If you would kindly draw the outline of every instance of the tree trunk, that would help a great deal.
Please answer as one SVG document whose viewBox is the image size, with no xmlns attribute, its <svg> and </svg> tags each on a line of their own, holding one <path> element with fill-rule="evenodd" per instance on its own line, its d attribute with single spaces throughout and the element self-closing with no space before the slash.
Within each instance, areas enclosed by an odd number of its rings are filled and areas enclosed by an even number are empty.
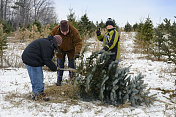
<svg viewBox="0 0 176 117">
<path fill-rule="evenodd" d="M 6 21 L 7 16 L 6 18 L 7 14 L 7 8 L 8 0 L 6 0 L 5 3 L 4 7 L 5 5 L 4 12 L 4 17 L 3 17 L 5 21 Z"/>
<path fill-rule="evenodd" d="M 3 20 L 3 2 L 5 1 L 1 0 L 1 6 L 0 11 L 1 9 L 0 14 L 0 20 Z"/>
</svg>

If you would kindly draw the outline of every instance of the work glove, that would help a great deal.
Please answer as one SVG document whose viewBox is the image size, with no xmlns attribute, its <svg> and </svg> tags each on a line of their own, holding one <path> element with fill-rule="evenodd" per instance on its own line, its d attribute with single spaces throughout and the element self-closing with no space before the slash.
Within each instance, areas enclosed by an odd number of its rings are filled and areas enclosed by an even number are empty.
<svg viewBox="0 0 176 117">
<path fill-rule="evenodd" d="M 98 30 L 96 32 L 97 36 L 100 36 L 101 34 L 100 28 L 98 28 Z"/>
<path fill-rule="evenodd" d="M 60 70 L 60 67 L 57 67 L 57 71 Z"/>
<path fill-rule="evenodd" d="M 63 52 L 59 49 L 56 50 L 56 55 L 61 55 L 62 53 Z"/>
<path fill-rule="evenodd" d="M 104 48 L 103 50 L 102 48 L 99 52 L 98 50 L 98 54 L 101 54 L 105 52 Z"/>
<path fill-rule="evenodd" d="M 74 56 L 75 60 L 77 57 L 78 59 L 80 55 L 81 54 L 78 53 L 74 54 Z"/>
<path fill-rule="evenodd" d="M 62 69 L 64 68 L 57 67 L 57 71 Z"/>
</svg>

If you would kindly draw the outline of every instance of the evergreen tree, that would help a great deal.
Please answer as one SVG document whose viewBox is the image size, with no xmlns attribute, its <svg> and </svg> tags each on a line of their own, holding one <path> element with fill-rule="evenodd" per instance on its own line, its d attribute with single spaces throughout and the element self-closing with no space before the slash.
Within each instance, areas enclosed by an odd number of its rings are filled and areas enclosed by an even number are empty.
<svg viewBox="0 0 176 117">
<path fill-rule="evenodd" d="M 113 20 L 113 21 L 115 25 L 116 30 L 119 31 L 119 27 L 114 19 Z"/>
<path fill-rule="evenodd" d="M 156 58 L 157 56 L 157 58 L 159 61 L 162 55 L 162 51 L 163 53 L 161 46 L 162 48 L 162 45 L 165 40 L 163 36 L 165 31 L 164 32 L 165 28 L 164 30 L 164 24 L 163 23 L 161 24 L 156 28 L 155 27 L 154 34 L 155 32 L 153 42 L 153 47 L 151 47 L 151 52 Z"/>
<path fill-rule="evenodd" d="M 162 50 L 164 51 L 163 54 L 164 55 L 168 56 L 168 60 L 171 60 L 176 66 L 176 25 L 175 21 L 172 25 L 170 22 L 170 20 L 165 19 L 164 22 L 165 20 L 165 25 L 166 33 L 167 34 L 163 35 L 165 40 L 166 40 L 162 45 Z"/>
<path fill-rule="evenodd" d="M 154 29 L 152 28 L 154 28 L 151 20 L 149 19 L 151 18 L 147 18 L 144 24 L 143 29 L 144 41 L 147 41 L 148 42 L 153 39 L 154 31 Z"/>
<path fill-rule="evenodd" d="M 105 52 L 99 56 L 99 52 L 95 52 L 89 57 L 78 66 L 78 73 L 75 79 L 74 86 L 75 89 L 79 98 L 82 98 L 86 100 L 100 100 L 105 103 L 116 105 L 119 105 L 127 103 L 131 104 L 133 106 L 142 105 L 140 104 L 145 103 L 147 106 L 151 104 L 155 100 L 154 95 L 148 96 L 149 92 L 145 91 L 146 84 L 145 86 L 143 79 L 144 77 L 140 74 L 134 78 L 132 78 L 129 74 L 129 69 L 130 67 L 125 68 L 121 68 L 118 66 L 119 62 L 119 61 L 112 61 L 107 69 L 105 66 L 112 53 L 106 52 Z"/>
<path fill-rule="evenodd" d="M 151 18 L 147 18 L 145 22 L 146 23 L 140 23 L 138 26 L 137 33 L 136 37 L 138 44 L 142 44 L 145 49 L 146 52 L 149 52 L 151 43 L 153 41 L 154 33 L 154 28 L 151 20 L 149 19 Z"/>
<path fill-rule="evenodd" d="M 132 27 L 129 23 L 128 21 L 124 28 L 125 32 L 129 32 L 132 31 Z"/>
<path fill-rule="evenodd" d="M 69 14 L 67 16 L 67 20 L 70 21 L 75 28 L 78 28 L 78 22 L 76 20 L 75 12 L 73 12 L 73 9 L 69 9 Z"/>
<path fill-rule="evenodd" d="M 151 20 L 149 19 L 151 18 L 147 18 L 145 22 L 146 23 L 140 23 L 138 26 L 137 33 L 138 31 L 137 38 L 137 39 L 142 40 L 146 42 L 151 42 L 149 41 L 153 39 L 154 32 L 154 28 Z"/>
<path fill-rule="evenodd" d="M 59 24 L 55 22 L 56 23 L 50 24 L 49 30 L 50 29 L 51 30 Z"/>
<path fill-rule="evenodd" d="M 36 19 L 33 23 L 33 27 L 35 24 L 37 28 L 40 33 L 41 33 L 41 27 L 42 29 L 41 23 L 37 20 Z"/>
<path fill-rule="evenodd" d="M 155 47 L 153 47 L 153 51 L 152 51 L 154 55 L 158 57 L 159 60 L 162 55 L 167 56 L 169 61 L 172 61 L 175 65 L 176 63 L 176 45 L 175 47 L 176 43 L 176 24 L 174 21 L 171 25 L 171 21 L 166 18 L 165 20 L 164 18 L 164 23 L 161 23 L 155 30 L 155 36 L 154 41 Z"/>
<path fill-rule="evenodd" d="M 92 37 L 96 29 L 96 25 L 92 22 L 94 21 L 91 21 L 91 24 L 90 35 L 88 36 Z"/>
<path fill-rule="evenodd" d="M 136 39 L 140 41 L 143 40 L 144 37 L 143 32 L 144 23 L 141 22 L 141 24 L 140 22 L 137 28 L 137 30 Z"/>
<path fill-rule="evenodd" d="M 134 31 L 137 31 L 138 25 L 139 24 L 135 23 L 132 28 L 133 28 Z"/>
<path fill-rule="evenodd" d="M 78 29 L 80 33 L 82 38 L 84 39 L 86 36 L 90 36 L 92 32 L 91 29 L 92 31 L 92 25 L 91 21 L 89 21 L 87 14 L 84 14 L 81 18 L 79 22 L 78 21 L 78 26 L 79 28 Z"/>
<path fill-rule="evenodd" d="M 169 44 L 168 42 L 169 48 L 169 50 L 171 54 L 171 58 L 170 56 L 169 60 L 173 61 L 173 62 L 176 66 L 176 22 L 174 22 L 171 27 L 170 32 L 170 34 L 168 38 L 169 38 Z"/>
<path fill-rule="evenodd" d="M 15 30 L 13 29 L 11 21 L 4 21 L 2 22 L 3 28 L 3 32 L 8 34 L 9 33 Z"/>
<path fill-rule="evenodd" d="M 105 30 L 106 26 L 105 23 L 103 23 L 102 19 L 100 23 L 96 22 L 97 27 L 95 28 L 99 29 L 99 27 L 101 31 Z"/>
<path fill-rule="evenodd" d="M 98 25 L 98 27 L 102 29 L 106 28 L 105 23 L 103 23 L 102 19 L 101 21 Z"/>
</svg>

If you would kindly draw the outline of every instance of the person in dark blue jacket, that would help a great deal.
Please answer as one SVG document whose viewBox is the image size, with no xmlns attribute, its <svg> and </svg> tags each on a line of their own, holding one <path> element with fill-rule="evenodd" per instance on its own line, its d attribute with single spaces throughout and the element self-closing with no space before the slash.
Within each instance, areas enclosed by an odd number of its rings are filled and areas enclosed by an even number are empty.
<svg viewBox="0 0 176 117">
<path fill-rule="evenodd" d="M 42 97 L 39 95 L 43 95 L 44 93 L 43 73 L 42 66 L 44 66 L 45 65 L 50 68 L 51 71 L 57 71 L 57 67 L 52 60 L 52 59 L 54 55 L 54 50 L 59 51 L 58 48 L 58 46 L 60 46 L 62 42 L 62 38 L 60 35 L 56 35 L 54 36 L 50 36 L 47 38 L 42 38 L 35 40 L 28 45 L 25 49 L 22 54 L 22 60 L 24 64 L 25 64 L 28 71 L 29 76 L 31 81 L 32 87 L 33 96 L 32 99 L 34 100 L 38 100 L 38 97 Z"/>
</svg>

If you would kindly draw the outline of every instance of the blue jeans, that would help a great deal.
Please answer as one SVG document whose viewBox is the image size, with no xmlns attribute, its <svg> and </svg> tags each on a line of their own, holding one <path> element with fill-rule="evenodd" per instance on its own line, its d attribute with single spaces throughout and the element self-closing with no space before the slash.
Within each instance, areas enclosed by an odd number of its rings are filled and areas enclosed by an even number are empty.
<svg viewBox="0 0 176 117">
<path fill-rule="evenodd" d="M 31 81 L 32 87 L 32 92 L 37 95 L 38 94 L 43 92 L 44 90 L 43 76 L 43 72 L 42 67 L 34 67 L 27 65 L 26 66 L 26 67 L 28 71 L 29 76 Z"/>
<path fill-rule="evenodd" d="M 61 60 L 57 58 L 57 66 L 61 68 L 64 68 L 65 58 L 66 54 L 64 54 L 63 58 Z M 64 71 L 63 70 L 59 70 L 58 72 L 57 70 L 57 82 L 61 82 L 62 80 L 63 73 Z M 68 67 L 71 68 L 75 68 L 75 64 L 74 59 L 69 59 L 68 57 Z M 74 74 L 74 72 L 70 72 L 69 70 L 69 75 L 71 79 L 73 78 Z"/>
</svg>

